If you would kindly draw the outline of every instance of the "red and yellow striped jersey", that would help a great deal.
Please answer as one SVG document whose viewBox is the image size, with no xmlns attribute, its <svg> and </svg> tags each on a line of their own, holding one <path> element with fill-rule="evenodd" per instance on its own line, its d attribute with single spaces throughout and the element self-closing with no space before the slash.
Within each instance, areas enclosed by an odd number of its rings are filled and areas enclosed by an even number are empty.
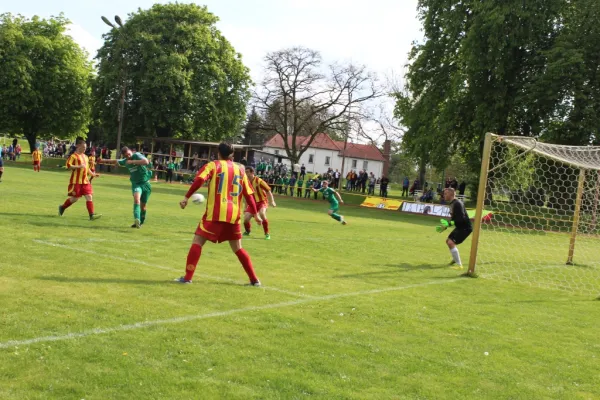
<svg viewBox="0 0 600 400">
<path fill-rule="evenodd" d="M 262 179 L 257 176 L 255 176 L 251 183 L 254 191 L 253 195 L 256 203 L 262 202 L 263 201 L 267 201 L 267 192 L 271 191 L 270 186 Z"/>
<path fill-rule="evenodd" d="M 72 166 L 84 165 L 84 168 L 74 169 L 72 172 L 69 184 L 90 184 L 88 177 L 89 169 L 89 163 L 88 158 L 85 154 L 73 153 L 69 158 L 66 165 L 66 169 Z"/>
<path fill-rule="evenodd" d="M 208 163 L 198 172 L 197 177 L 205 181 L 210 180 L 208 190 L 206 212 L 204 218 L 207 221 L 235 224 L 240 223 L 242 196 L 244 192 L 249 195 L 254 193 L 243 168 L 244 167 L 229 161 L 219 160 Z"/>
<path fill-rule="evenodd" d="M 37 149 L 32 152 L 32 161 L 36 161 L 37 162 L 41 161 L 42 155 L 42 153 Z"/>
<path fill-rule="evenodd" d="M 96 161 L 96 157 L 93 155 L 91 155 L 88 157 L 89 161 L 89 166 L 90 170 L 91 170 L 95 169 Z"/>
</svg>

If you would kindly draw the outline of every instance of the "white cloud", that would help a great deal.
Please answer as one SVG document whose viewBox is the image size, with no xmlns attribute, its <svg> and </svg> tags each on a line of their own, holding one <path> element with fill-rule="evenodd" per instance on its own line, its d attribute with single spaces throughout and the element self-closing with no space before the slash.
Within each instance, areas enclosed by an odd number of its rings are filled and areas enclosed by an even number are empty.
<svg viewBox="0 0 600 400">
<path fill-rule="evenodd" d="M 90 59 L 93 59 L 96 55 L 98 49 L 102 46 L 103 42 L 102 40 L 89 33 L 86 29 L 81 26 L 77 24 L 71 23 L 68 28 L 66 33 L 73 38 L 74 41 L 79 44 L 82 48 L 86 50 Z"/>
</svg>

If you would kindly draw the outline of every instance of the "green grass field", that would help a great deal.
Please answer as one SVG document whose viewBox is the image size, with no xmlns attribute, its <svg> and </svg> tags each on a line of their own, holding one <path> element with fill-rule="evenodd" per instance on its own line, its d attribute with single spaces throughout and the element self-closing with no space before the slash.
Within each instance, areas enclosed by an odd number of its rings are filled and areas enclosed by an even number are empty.
<svg viewBox="0 0 600 400">
<path fill-rule="evenodd" d="M 57 170 L 37 172 L 7 165 L 0 189 L 0 399 L 304 399 L 600 399 L 598 301 L 588 294 L 540 288 L 500 279 L 466 279 L 447 267 L 449 259 L 443 236 L 434 232 L 435 219 L 353 207 L 341 207 L 350 225 L 342 227 L 326 216 L 326 203 L 277 197 L 278 208 L 268 210 L 273 240 L 265 241 L 257 227 L 245 243 L 264 288 L 245 287 L 246 276 L 227 245 L 206 245 L 192 285 L 178 285 L 170 282 L 183 274 L 192 234 L 204 210 L 199 205 L 180 210 L 177 203 L 188 188 L 183 185 L 154 184 L 146 225 L 140 230 L 130 229 L 132 204 L 128 180 L 120 175 L 94 179 L 96 211 L 105 215 L 99 221 L 89 222 L 83 201 L 74 205 L 60 218 L 56 207 L 64 201 L 69 173 Z M 468 262 L 469 241 L 461 246 L 463 262 Z M 507 259 L 521 255 L 507 249 Z"/>
</svg>

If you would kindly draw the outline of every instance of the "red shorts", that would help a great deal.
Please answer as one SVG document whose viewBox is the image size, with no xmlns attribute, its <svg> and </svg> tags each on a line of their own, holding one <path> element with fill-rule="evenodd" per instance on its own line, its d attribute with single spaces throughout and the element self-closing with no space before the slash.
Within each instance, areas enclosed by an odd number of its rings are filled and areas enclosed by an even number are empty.
<svg viewBox="0 0 600 400">
<path fill-rule="evenodd" d="M 268 209 L 268 201 L 264 200 L 256 203 L 256 207 L 257 211 L 259 211 L 264 208 L 264 209 Z M 251 213 L 251 211 L 249 207 L 247 207 L 245 211 L 245 213 Z"/>
<path fill-rule="evenodd" d="M 40 161 L 33 161 L 33 166 L 39 166 L 40 165 Z"/>
<path fill-rule="evenodd" d="M 240 240 L 242 237 L 241 227 L 239 223 L 233 224 L 222 222 L 218 222 L 206 221 L 202 219 L 196 230 L 195 234 L 200 236 L 214 243 L 221 243 L 227 241 Z"/>
<path fill-rule="evenodd" d="M 95 174 L 95 168 L 90 168 L 90 172 L 93 174 Z"/>
<path fill-rule="evenodd" d="M 73 197 L 79 198 L 86 195 L 92 195 L 93 193 L 92 185 L 90 184 L 69 184 L 68 191 L 68 196 Z"/>
</svg>

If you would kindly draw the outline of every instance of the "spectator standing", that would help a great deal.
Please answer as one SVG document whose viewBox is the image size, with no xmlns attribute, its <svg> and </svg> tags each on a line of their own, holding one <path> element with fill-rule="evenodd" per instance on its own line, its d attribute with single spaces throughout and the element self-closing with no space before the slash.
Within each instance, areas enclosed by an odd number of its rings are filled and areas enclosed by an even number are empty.
<svg viewBox="0 0 600 400">
<path fill-rule="evenodd" d="M 300 177 L 297 182 L 297 197 L 301 198 L 302 196 L 302 190 L 304 182 L 302 178 Z"/>
<path fill-rule="evenodd" d="M 175 169 L 175 164 L 173 160 L 174 159 L 169 159 L 168 163 L 167 164 L 166 183 L 172 183 L 173 179 L 173 173 Z"/>
<path fill-rule="evenodd" d="M 294 188 L 296 184 L 296 179 L 295 174 L 292 174 L 292 175 L 289 182 L 289 186 L 290 192 L 289 190 L 289 195 L 293 197 L 294 195 Z"/>
<path fill-rule="evenodd" d="M 371 195 L 375 195 L 375 187 L 376 179 L 373 173 L 371 171 L 369 178 L 369 185 L 368 194 Z"/>
<path fill-rule="evenodd" d="M 383 176 L 382 177 L 380 183 L 380 196 L 385 199 L 388 195 L 388 190 L 389 180 L 387 177 Z"/>
<path fill-rule="evenodd" d="M 313 187 L 314 183 L 314 181 L 313 180 L 309 178 L 306 183 L 305 186 L 305 193 L 304 198 L 310 198 L 311 188 Z"/>
<path fill-rule="evenodd" d="M 406 175 L 403 180 L 403 185 L 401 197 L 407 197 L 409 193 L 409 189 L 410 183 L 409 179 Z"/>
<path fill-rule="evenodd" d="M 192 168 L 192 172 L 196 172 L 199 168 L 199 163 L 198 154 L 196 151 L 193 155 Z"/>
<path fill-rule="evenodd" d="M 334 182 L 334 186 L 337 190 L 339 188 L 340 178 L 340 173 L 337 168 L 333 174 Z"/>
<path fill-rule="evenodd" d="M 321 183 L 318 178 L 315 178 L 313 183 L 313 187 L 315 190 L 319 190 L 321 187 Z M 314 192 L 314 199 L 317 200 L 317 196 L 318 192 Z"/>
<path fill-rule="evenodd" d="M 460 184 L 458 188 L 459 194 L 460 196 L 464 196 L 466 188 L 466 182 L 463 180 Z"/>
<path fill-rule="evenodd" d="M 458 187 L 458 182 L 456 178 L 453 178 L 451 182 L 450 183 L 450 187 L 456 191 Z"/>
</svg>

